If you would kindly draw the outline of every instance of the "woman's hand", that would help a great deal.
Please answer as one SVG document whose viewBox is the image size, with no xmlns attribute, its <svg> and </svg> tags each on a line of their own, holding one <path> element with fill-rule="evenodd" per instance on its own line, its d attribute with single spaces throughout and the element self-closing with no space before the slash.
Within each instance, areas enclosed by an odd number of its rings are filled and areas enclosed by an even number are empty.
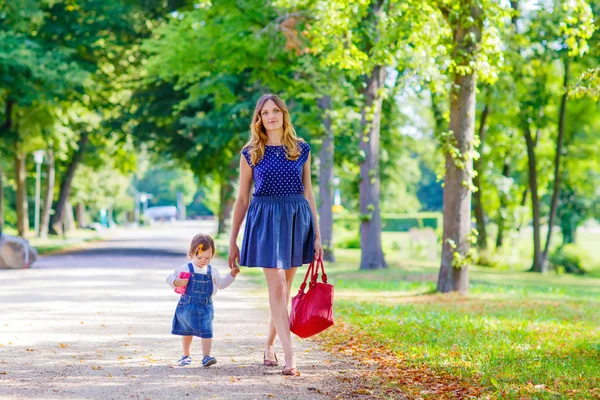
<svg viewBox="0 0 600 400">
<path fill-rule="evenodd" d="M 240 250 L 239 252 L 239 247 L 234 243 L 230 243 L 229 249 L 228 264 L 230 268 L 230 269 L 237 268 L 238 265 L 240 261 L 239 258 Z M 236 263 L 237 260 L 237 265 Z"/>
<path fill-rule="evenodd" d="M 322 259 L 324 254 L 323 247 L 322 249 L 321 241 L 319 237 L 317 237 L 316 239 L 315 237 L 314 248 L 315 252 L 314 253 L 314 258 L 317 259 Z"/>
</svg>

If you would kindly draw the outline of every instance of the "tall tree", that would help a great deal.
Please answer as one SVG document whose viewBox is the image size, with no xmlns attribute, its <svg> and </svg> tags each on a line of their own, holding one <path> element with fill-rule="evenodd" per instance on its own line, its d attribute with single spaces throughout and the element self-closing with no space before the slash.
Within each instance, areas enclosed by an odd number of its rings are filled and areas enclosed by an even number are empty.
<svg viewBox="0 0 600 400">
<path fill-rule="evenodd" d="M 55 159 L 53 146 L 49 144 L 46 154 L 47 173 L 46 184 L 46 190 L 43 199 L 43 204 L 40 222 L 40 238 L 47 238 L 49 229 L 50 217 L 50 213 L 52 206 L 54 194 L 55 180 Z"/>
<path fill-rule="evenodd" d="M 444 218 L 441 266 L 438 279 L 437 290 L 441 292 L 458 291 L 465 294 L 468 289 L 468 267 L 472 263 L 475 252 L 471 245 L 476 242 L 476 236 L 471 227 L 471 197 L 475 187 L 473 183 L 473 160 L 478 157 L 477 148 L 479 141 L 475 134 L 475 98 L 478 82 L 492 84 L 497 80 L 498 66 L 502 63 L 501 48 L 496 45 L 504 28 L 507 12 L 503 2 L 491 0 L 487 1 L 462 1 L 458 3 L 444 0 L 439 2 L 434 2 L 443 18 L 443 25 L 440 36 L 445 49 L 438 61 L 450 67 L 445 70 L 450 84 L 449 93 L 449 131 L 441 133 L 439 137 L 445 160 L 444 189 Z"/>
<path fill-rule="evenodd" d="M 474 127 L 475 97 L 477 81 L 477 71 L 470 65 L 480 46 L 484 16 L 482 7 L 478 2 L 467 1 L 460 4 L 457 10 L 442 10 L 453 32 L 454 46 L 452 57 L 457 62 L 450 97 L 450 128 L 445 145 L 446 171 L 444 181 L 444 219 L 442 259 L 437 288 L 439 292 L 459 291 L 464 294 L 468 289 L 468 274 L 471 227 L 471 197 L 472 167 L 474 146 Z"/>
<path fill-rule="evenodd" d="M 320 163 L 319 184 L 319 196 L 320 200 L 319 207 L 319 221 L 323 247 L 324 251 L 324 260 L 331 262 L 335 262 L 333 235 L 333 216 L 332 212 L 333 204 L 334 164 L 335 146 L 333 129 L 330 113 L 332 105 L 331 96 L 325 95 L 319 99 L 318 103 L 324 117 L 323 123 L 325 132 L 319 156 Z"/>
</svg>

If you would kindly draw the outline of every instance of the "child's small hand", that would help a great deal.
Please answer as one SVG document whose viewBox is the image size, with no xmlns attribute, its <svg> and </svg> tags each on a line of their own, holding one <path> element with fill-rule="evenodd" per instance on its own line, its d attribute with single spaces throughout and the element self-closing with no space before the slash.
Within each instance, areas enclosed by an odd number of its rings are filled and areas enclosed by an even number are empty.
<svg viewBox="0 0 600 400">
<path fill-rule="evenodd" d="M 174 286 L 179 287 L 187 286 L 189 279 L 176 278 L 174 282 L 173 281 Z"/>
<path fill-rule="evenodd" d="M 236 277 L 236 275 L 240 272 L 240 268 L 238 267 L 233 267 L 235 268 L 231 268 L 230 272 L 231 276 Z"/>
</svg>

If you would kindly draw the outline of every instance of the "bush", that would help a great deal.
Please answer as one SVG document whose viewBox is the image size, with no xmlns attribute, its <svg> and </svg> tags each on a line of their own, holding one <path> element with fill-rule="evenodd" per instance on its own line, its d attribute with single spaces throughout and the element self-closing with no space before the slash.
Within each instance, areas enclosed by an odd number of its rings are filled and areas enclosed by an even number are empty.
<svg viewBox="0 0 600 400">
<path fill-rule="evenodd" d="M 559 273 L 585 274 L 589 271 L 584 267 L 589 261 L 589 255 L 580 247 L 575 244 L 567 244 L 556 249 L 550 257 L 550 263 L 555 270 Z"/>
<path fill-rule="evenodd" d="M 421 229 L 429 227 L 436 229 L 441 229 L 442 225 L 442 214 L 438 212 L 422 212 L 410 214 L 381 214 L 382 232 L 407 232 L 412 228 L 416 228 Z M 347 230 L 356 230 L 360 224 L 359 216 L 349 213 L 340 213 L 334 216 L 335 223 Z"/>
<path fill-rule="evenodd" d="M 500 266 L 501 264 L 500 258 L 498 254 L 490 250 L 480 250 L 477 256 L 477 260 L 476 264 L 482 266 L 496 268 Z"/>
<path fill-rule="evenodd" d="M 353 236 L 355 237 L 350 237 L 339 242 L 335 244 L 336 249 L 337 248 L 352 249 L 359 249 L 361 248 L 360 243 L 360 237 L 358 236 Z"/>
</svg>

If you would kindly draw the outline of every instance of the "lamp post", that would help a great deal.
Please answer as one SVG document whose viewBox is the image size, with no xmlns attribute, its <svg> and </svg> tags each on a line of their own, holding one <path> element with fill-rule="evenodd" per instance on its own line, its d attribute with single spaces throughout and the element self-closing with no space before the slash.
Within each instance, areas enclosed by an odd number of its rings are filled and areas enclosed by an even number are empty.
<svg viewBox="0 0 600 400">
<path fill-rule="evenodd" d="M 46 153 L 42 150 L 38 150 L 33 153 L 34 159 L 35 164 L 36 162 L 36 178 L 35 201 L 35 231 L 36 237 L 40 237 L 40 188 L 41 164 L 43 163 L 44 153 Z"/>
</svg>

